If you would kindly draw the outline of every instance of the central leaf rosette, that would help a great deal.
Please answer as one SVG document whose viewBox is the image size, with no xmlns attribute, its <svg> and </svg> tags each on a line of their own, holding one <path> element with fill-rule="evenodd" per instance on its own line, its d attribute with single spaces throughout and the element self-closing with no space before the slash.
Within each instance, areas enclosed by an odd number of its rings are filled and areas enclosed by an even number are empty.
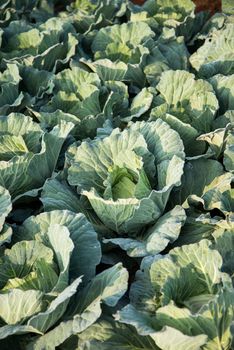
<svg viewBox="0 0 234 350">
<path fill-rule="evenodd" d="M 122 132 L 118 129 L 113 130 L 111 134 L 103 139 L 99 139 L 83 142 L 76 150 L 70 158 L 70 166 L 68 170 L 68 182 L 73 186 L 77 186 L 77 191 L 88 199 L 95 213 L 106 227 L 118 233 L 136 234 L 146 225 L 154 223 L 163 213 L 172 188 L 179 185 L 181 176 L 183 172 L 184 159 L 183 144 L 177 132 L 171 129 L 168 124 L 159 119 L 155 122 L 138 122 L 133 124 L 127 129 Z"/>
<path fill-rule="evenodd" d="M 125 168 L 121 168 L 117 165 L 112 165 L 108 170 L 108 174 L 109 172 L 107 179 L 103 183 L 106 187 L 105 192 L 104 190 L 103 198 L 117 200 L 121 198 L 130 198 L 135 197 L 140 199 L 150 194 L 151 190 L 151 186 L 143 167 L 134 171 L 131 169 Z"/>
</svg>

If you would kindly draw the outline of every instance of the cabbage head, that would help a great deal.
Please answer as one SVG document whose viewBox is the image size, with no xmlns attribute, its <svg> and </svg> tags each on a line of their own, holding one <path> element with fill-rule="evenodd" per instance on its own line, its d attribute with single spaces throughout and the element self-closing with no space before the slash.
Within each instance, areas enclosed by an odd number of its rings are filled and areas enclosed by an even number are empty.
<svg viewBox="0 0 234 350">
<path fill-rule="evenodd" d="M 163 214 L 172 189 L 180 184 L 180 180 L 183 173 L 184 159 L 184 147 L 178 133 L 170 128 L 168 124 L 160 119 L 153 122 L 135 122 L 122 132 L 118 129 L 114 129 L 110 135 L 101 139 L 83 142 L 76 149 L 70 157 L 70 165 L 68 169 L 68 181 L 70 185 L 77 187 L 78 193 L 87 198 L 95 213 L 105 226 L 119 235 L 128 233 L 133 236 L 140 232 L 142 228 L 149 224 L 153 224 Z"/>
</svg>

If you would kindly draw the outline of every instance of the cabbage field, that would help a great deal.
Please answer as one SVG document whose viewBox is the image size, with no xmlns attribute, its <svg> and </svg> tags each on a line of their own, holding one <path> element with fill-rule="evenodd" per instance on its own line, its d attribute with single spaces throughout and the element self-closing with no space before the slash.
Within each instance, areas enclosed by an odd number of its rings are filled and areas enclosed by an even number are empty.
<svg viewBox="0 0 234 350">
<path fill-rule="evenodd" d="M 0 350 L 234 350 L 234 187 L 232 183 L 234 178 L 234 1 L 223 1 L 223 12 L 198 12 L 191 0 L 148 0 L 141 6 L 126 0 L 0 0 Z"/>
</svg>

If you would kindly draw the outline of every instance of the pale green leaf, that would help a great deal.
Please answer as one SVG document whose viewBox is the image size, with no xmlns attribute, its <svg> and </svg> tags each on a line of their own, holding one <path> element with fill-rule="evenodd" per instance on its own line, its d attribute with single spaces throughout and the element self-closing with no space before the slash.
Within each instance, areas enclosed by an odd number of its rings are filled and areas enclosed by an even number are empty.
<svg viewBox="0 0 234 350">
<path fill-rule="evenodd" d="M 23 291 L 19 289 L 14 289 L 5 294 L 0 294 L 0 299 L 1 305 L 0 316 L 2 320 L 6 323 L 10 325 L 14 325 L 18 323 L 21 323 L 28 319 L 31 316 L 41 311 L 43 306 L 43 302 L 42 300 L 43 294 L 39 291 L 33 290 Z"/>
</svg>

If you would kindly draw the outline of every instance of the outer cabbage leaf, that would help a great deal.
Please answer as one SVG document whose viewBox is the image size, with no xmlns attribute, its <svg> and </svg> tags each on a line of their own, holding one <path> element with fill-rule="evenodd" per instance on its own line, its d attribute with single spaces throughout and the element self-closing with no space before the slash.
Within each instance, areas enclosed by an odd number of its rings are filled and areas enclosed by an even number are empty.
<svg viewBox="0 0 234 350">
<path fill-rule="evenodd" d="M 223 158 L 223 163 L 226 170 L 227 171 L 233 172 L 234 166 L 234 146 L 233 148 L 234 140 L 234 130 L 233 125 L 229 124 L 225 128 L 221 128 L 209 133 L 201 135 L 201 136 L 197 139 L 206 141 L 209 143 L 211 154 L 213 153 L 216 157 L 219 160 L 222 156 Z"/>
<path fill-rule="evenodd" d="M 173 350 L 174 347 L 176 343 L 176 345 L 178 350 L 184 350 L 188 349 L 195 350 L 200 350 L 202 345 L 204 348 L 207 338 L 205 334 L 204 334 L 193 336 L 184 334 L 181 332 L 177 330 L 167 326 L 163 326 L 165 327 L 159 332 L 151 336 L 154 340 L 157 345 L 163 350 Z"/>
<path fill-rule="evenodd" d="M 12 209 L 11 197 L 8 191 L 9 190 L 7 190 L 1 186 L 0 187 L 0 203 L 1 201 L 0 210 L 0 233 L 3 228 L 4 223 L 6 218 Z M 3 238 L 0 238 L 1 240 L 0 240 L 2 244 L 2 239 Z"/>
<path fill-rule="evenodd" d="M 116 322 L 113 318 L 109 317 L 101 318 L 101 319 L 85 331 L 78 335 L 77 340 L 77 350 L 79 347 L 86 346 L 91 350 L 108 350 L 114 346 L 119 349 L 124 350 L 158 350 L 155 343 L 149 336 L 143 337 L 138 334 L 134 328 L 134 327 Z"/>
<path fill-rule="evenodd" d="M 234 90 L 233 86 L 234 80 L 234 74 L 232 75 L 226 76 L 221 74 L 217 74 L 210 79 L 209 80 L 212 85 L 214 88 L 217 97 L 219 102 L 220 108 L 219 113 L 222 114 L 229 110 L 234 110 Z"/>
<path fill-rule="evenodd" d="M 106 228 L 97 216 L 93 210 L 92 207 L 86 198 L 87 197 L 81 197 L 77 194 L 76 190 L 71 188 L 66 181 L 59 178 L 48 179 L 43 187 L 40 200 L 42 201 L 43 205 L 45 211 L 60 210 L 67 210 L 71 211 L 75 213 L 83 213 L 89 221 L 90 221 L 97 232 L 106 232 L 110 235 L 110 230 Z"/>
<path fill-rule="evenodd" d="M 0 233 L 0 246 L 6 243 L 10 243 L 11 242 L 12 234 L 13 236 L 13 231 L 11 227 L 6 224 L 4 224 L 1 232 Z"/>
<path fill-rule="evenodd" d="M 5 69 L 3 73 L 0 73 L 0 113 L 2 114 L 9 113 L 13 111 L 22 107 L 23 99 L 24 99 L 24 95 L 22 91 L 20 93 L 19 85 L 21 78 L 19 74 L 19 70 L 16 64 L 8 64 L 6 69 Z"/>
<path fill-rule="evenodd" d="M 178 132 L 183 142 L 185 148 L 185 152 L 187 156 L 194 156 L 202 154 L 206 150 L 206 146 L 204 141 L 203 140 L 198 138 L 199 134 L 200 134 L 198 130 L 189 124 L 185 123 L 179 119 L 175 116 L 171 114 L 166 113 L 159 116 L 157 108 L 156 109 L 152 109 L 150 115 L 150 120 L 155 120 L 159 118 L 163 120 L 169 124 L 174 130 Z"/>
<path fill-rule="evenodd" d="M 21 322 L 33 315 L 35 313 L 41 311 L 42 307 L 42 293 L 39 291 L 26 291 L 26 292 L 16 289 L 11 291 L 7 294 L 1 294 L 0 297 L 2 306 L 1 311 L 1 319 L 9 325 L 13 325 Z M 24 307 L 20 306 L 24 303 Z M 9 313 L 9 308 L 11 310 Z M 14 309 L 11 308 L 14 307 Z M 20 304 L 19 302 L 20 299 Z"/>
<path fill-rule="evenodd" d="M 64 181 L 60 181 L 56 177 L 51 179 L 47 179 L 43 187 L 40 200 L 42 201 L 45 211 L 58 210 L 56 209 L 67 210 L 72 211 L 76 213 L 82 212 L 82 207 L 80 201 L 80 199 L 75 190 L 74 190 Z"/>
<path fill-rule="evenodd" d="M 231 180 L 233 174 L 224 172 L 223 166 L 217 161 L 210 159 L 199 158 L 201 159 L 192 159 L 185 164 L 184 173 L 181 186 L 174 190 L 173 195 L 171 199 L 171 206 L 174 203 L 178 204 L 182 204 L 184 207 L 188 207 L 188 203 L 190 203 L 194 200 L 195 201 L 200 198 L 203 203 L 207 203 L 207 207 L 209 206 L 217 192 L 223 192 L 229 189 Z"/>
<path fill-rule="evenodd" d="M 224 75 L 228 75 L 233 73 L 234 68 L 233 41 L 233 32 L 234 24 L 228 23 L 225 27 L 220 30 L 213 31 L 209 37 L 205 41 L 205 42 L 190 58 L 191 65 L 197 70 L 200 76 L 207 78 L 211 77 L 219 73 Z"/>
<path fill-rule="evenodd" d="M 168 244 L 173 243 L 178 237 L 180 233 L 182 225 L 184 224 L 186 217 L 185 212 L 182 207 L 176 206 L 174 209 L 168 212 L 159 218 L 156 223 L 149 228 L 145 230 L 143 234 L 139 235 L 136 239 L 126 238 L 117 238 L 107 239 L 103 241 L 106 243 L 110 242 L 120 246 L 124 250 L 126 250 L 129 256 L 136 257 L 157 254 L 161 252 L 166 248 Z"/>
<path fill-rule="evenodd" d="M 226 144 L 224 152 L 224 165 L 227 171 L 229 171 L 233 172 L 234 170 L 234 133 L 233 129 L 229 131 L 226 141 Z"/>
<path fill-rule="evenodd" d="M 40 337 L 32 342 L 27 349 L 40 349 L 45 347 L 52 348 L 62 344 L 65 340 L 74 335 L 83 331 L 95 322 L 100 316 L 102 311 L 101 308 L 101 302 L 102 302 L 110 306 L 115 306 L 120 297 L 124 294 L 127 288 L 127 279 L 128 275 L 126 270 L 119 263 L 113 267 L 104 271 L 98 275 L 82 290 L 78 292 L 66 315 L 66 320 L 43 336 Z"/>
<path fill-rule="evenodd" d="M 233 248 L 234 246 L 234 227 L 233 229 L 225 230 L 221 229 L 217 230 L 213 233 L 213 236 L 215 240 L 215 249 L 218 250 L 221 255 L 223 259 L 223 263 L 222 270 L 227 273 L 233 278 L 234 270 L 234 262 L 233 264 L 234 258 Z"/>
<path fill-rule="evenodd" d="M 75 126 L 71 133 L 72 134 L 73 134 L 77 124 L 79 124 L 80 120 L 79 117 L 69 113 L 66 113 L 59 109 L 53 112 L 46 112 L 40 111 L 40 113 L 34 110 L 30 109 L 30 113 L 40 122 L 41 126 L 45 127 L 46 128 L 52 128 L 57 125 L 61 123 L 62 119 L 63 120 L 67 122 L 72 122 Z"/>
<path fill-rule="evenodd" d="M 185 45 L 183 36 L 176 37 L 174 30 L 169 30 L 164 29 L 163 33 L 156 42 L 156 44 L 150 51 L 150 55 L 147 57 L 146 62 L 144 69 L 144 72 L 149 83 L 153 86 L 155 86 L 159 79 L 162 72 L 172 69 L 175 70 L 188 70 L 188 58 L 189 54 Z"/>
<path fill-rule="evenodd" d="M 82 61 L 82 63 L 86 64 L 93 71 L 99 76 L 101 80 L 106 81 L 121 81 L 125 80 L 127 69 L 127 64 L 121 61 L 112 62 L 111 60 L 107 58 L 102 58 L 104 59 L 98 59 L 93 62 L 86 61 Z"/>
<path fill-rule="evenodd" d="M 25 91 L 32 96 L 30 103 L 32 104 L 36 104 L 38 99 L 44 98 L 45 94 L 50 94 L 52 91 L 53 87 L 53 83 L 52 81 L 53 75 L 52 73 L 45 70 L 40 70 L 31 66 L 28 67 L 23 65 L 18 65 L 19 69 L 20 75 L 22 78 L 22 83 L 24 87 L 24 91 Z M 33 85 L 32 83 L 33 80 Z"/>
<path fill-rule="evenodd" d="M 217 129 L 222 128 L 226 128 L 227 126 L 227 124 L 232 123 L 234 122 L 234 112 L 233 110 L 229 110 L 223 115 L 218 117 L 214 120 L 212 129 L 214 130 Z"/>
<path fill-rule="evenodd" d="M 203 134 L 198 137 L 198 140 L 206 141 L 209 145 L 209 150 L 208 148 L 207 154 L 211 153 L 216 159 L 220 159 L 220 158 L 223 154 L 225 147 L 225 143 L 227 138 L 228 132 L 231 128 L 230 124 L 226 126 L 228 127 L 224 128 L 217 129 L 209 133 Z"/>
</svg>

